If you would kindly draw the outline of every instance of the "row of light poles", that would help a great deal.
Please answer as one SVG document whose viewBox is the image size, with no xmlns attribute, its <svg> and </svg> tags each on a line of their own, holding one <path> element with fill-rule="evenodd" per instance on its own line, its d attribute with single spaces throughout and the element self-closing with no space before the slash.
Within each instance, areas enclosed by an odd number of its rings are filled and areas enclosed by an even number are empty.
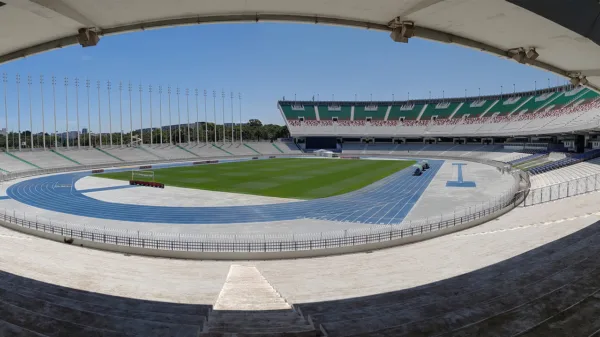
<svg viewBox="0 0 600 337">
<path fill-rule="evenodd" d="M 21 151 L 21 94 L 20 90 L 21 78 L 18 73 L 15 80 L 17 92 L 17 111 L 18 147 Z M 76 77 L 74 81 L 75 90 L 77 134 L 77 149 L 81 148 L 81 138 L 79 100 L 79 92 L 80 82 Z M 70 146 L 69 113 L 69 79 L 65 77 L 64 82 L 65 92 L 66 144 L 67 150 Z M 56 77 L 52 75 L 52 88 L 54 123 L 54 147 L 58 147 L 58 130 L 57 123 L 56 90 L 57 81 Z M 112 133 L 112 106 L 111 99 L 112 84 L 110 80 L 106 82 L 109 125 L 109 146 L 114 147 Z M 103 147 L 102 135 L 101 81 L 96 81 L 98 116 L 99 146 Z M 8 75 L 3 72 L 2 77 L 4 88 L 4 107 L 6 131 L 6 149 L 8 152 L 8 101 L 7 97 Z M 34 149 L 33 132 L 33 111 L 31 86 L 33 77 L 27 76 L 31 138 L 31 149 Z M 119 92 L 119 110 L 120 146 L 124 146 L 123 135 L 123 112 L 122 99 L 123 83 L 119 82 L 118 88 Z M 44 90 L 44 76 L 40 75 L 40 82 L 42 135 L 46 134 Z M 139 88 L 140 139 L 143 144 L 144 122 L 143 96 L 144 88 L 140 83 Z M 149 100 L 150 134 L 150 144 L 154 145 L 152 100 L 153 86 L 148 85 Z M 187 143 L 191 143 L 191 124 L 189 98 L 190 90 L 185 88 L 187 119 Z M 196 128 L 196 141 L 200 144 L 200 118 L 198 98 L 199 90 L 195 88 Z M 132 98 L 133 87 L 130 81 L 127 86 L 129 97 L 130 137 L 133 141 L 133 121 Z M 181 126 L 181 112 L 180 99 L 181 89 L 177 87 L 175 93 L 177 97 L 178 129 L 178 143 L 182 143 Z M 162 101 L 163 87 L 158 85 L 159 101 L 160 140 L 159 144 L 163 144 L 163 130 Z M 171 86 L 167 86 L 168 102 L 169 139 L 173 140 L 171 100 Z M 208 142 L 208 131 L 207 90 L 204 90 L 204 124 L 205 142 Z M 88 124 L 91 124 L 90 88 L 93 83 L 87 78 L 85 82 L 87 98 L 87 110 Z M 234 99 L 234 95 L 231 91 L 231 143 L 235 142 Z M 226 143 L 225 108 L 225 91 L 222 91 L 223 125 L 222 143 Z M 239 108 L 239 118 L 240 142 L 242 142 L 242 97 L 238 92 Z M 213 89 L 213 106 L 215 129 L 215 144 L 218 140 L 216 131 L 217 121 L 216 99 L 217 95 Z M 88 145 L 92 146 L 92 134 L 88 131 Z M 46 148 L 46 137 L 43 136 L 42 148 Z"/>
</svg>

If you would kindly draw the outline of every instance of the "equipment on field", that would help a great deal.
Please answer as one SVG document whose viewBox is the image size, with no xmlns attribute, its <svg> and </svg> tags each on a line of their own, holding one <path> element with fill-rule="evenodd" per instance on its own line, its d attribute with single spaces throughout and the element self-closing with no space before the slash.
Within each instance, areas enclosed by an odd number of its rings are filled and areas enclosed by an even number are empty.
<svg viewBox="0 0 600 337">
<path fill-rule="evenodd" d="M 150 181 L 154 182 L 155 180 L 155 176 L 154 171 L 148 171 L 132 170 L 131 173 L 132 171 L 131 181 Z"/>
</svg>

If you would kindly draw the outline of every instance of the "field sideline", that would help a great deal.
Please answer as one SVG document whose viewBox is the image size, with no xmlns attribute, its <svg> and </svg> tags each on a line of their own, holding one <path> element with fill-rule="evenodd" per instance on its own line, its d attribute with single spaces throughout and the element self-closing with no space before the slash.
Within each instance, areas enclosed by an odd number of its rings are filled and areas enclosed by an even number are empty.
<svg viewBox="0 0 600 337">
<path fill-rule="evenodd" d="M 153 170 L 155 174 L 155 181 L 171 186 L 276 197 L 284 198 L 307 199 L 322 198 L 346 193 L 359 189 L 412 165 L 414 161 L 306 159 L 290 158 L 286 159 L 253 160 L 248 161 L 207 165 L 188 166 Z M 93 176 L 127 181 L 131 179 L 131 171 L 97 174 Z M 145 179 L 136 177 L 137 181 Z"/>
</svg>

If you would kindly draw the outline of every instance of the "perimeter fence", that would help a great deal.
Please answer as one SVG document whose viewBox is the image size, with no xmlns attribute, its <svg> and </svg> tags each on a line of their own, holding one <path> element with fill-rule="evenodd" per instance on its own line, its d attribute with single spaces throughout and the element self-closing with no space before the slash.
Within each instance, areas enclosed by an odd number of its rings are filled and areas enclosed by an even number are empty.
<svg viewBox="0 0 600 337">
<path fill-rule="evenodd" d="M 125 230 L 53 222 L 38 217 L 6 210 L 0 214 L 0 220 L 17 227 L 62 236 L 67 243 L 75 239 L 121 246 L 176 251 L 201 252 L 279 252 L 324 249 L 367 244 L 393 240 L 420 235 L 461 225 L 492 215 L 508 207 L 515 207 L 527 197 L 529 183 L 527 174 L 518 170 L 509 171 L 515 178 L 515 183 L 510 190 L 497 198 L 468 207 L 448 215 L 442 215 L 418 221 L 411 221 L 407 228 L 407 222 L 390 225 L 376 225 L 370 228 L 358 228 L 326 232 L 294 234 L 285 233 L 267 234 L 190 234 L 146 232 Z M 37 175 L 95 169 L 107 165 L 91 165 L 83 167 L 39 170 L 5 175 L 13 179 Z M 143 163 L 137 162 L 128 165 Z M 168 162 L 164 160 L 156 162 Z"/>
</svg>

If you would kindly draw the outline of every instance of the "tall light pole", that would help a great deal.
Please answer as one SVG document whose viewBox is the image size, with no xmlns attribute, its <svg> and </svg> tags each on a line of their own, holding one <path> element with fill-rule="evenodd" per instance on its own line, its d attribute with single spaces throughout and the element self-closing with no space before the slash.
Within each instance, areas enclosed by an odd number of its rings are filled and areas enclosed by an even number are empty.
<svg viewBox="0 0 600 337">
<path fill-rule="evenodd" d="M 78 96 L 78 92 L 79 82 L 78 78 L 75 78 L 76 96 L 76 112 L 77 132 L 77 147 L 79 150 L 81 145 L 80 140 L 80 131 L 81 133 L 80 125 L 79 106 Z"/>
<path fill-rule="evenodd" d="M 8 123 L 8 119 L 7 98 L 7 92 L 8 78 L 6 73 L 3 73 L 3 78 L 4 96 L 4 100 L 5 120 L 5 124 L 6 128 L 5 139 L 6 140 L 5 144 L 6 152 L 10 151 L 9 150 L 9 138 Z"/>
<path fill-rule="evenodd" d="M 119 101 L 120 121 L 120 145 L 122 149 L 123 147 L 123 120 L 122 101 L 122 81 L 119 81 Z"/>
<path fill-rule="evenodd" d="M 33 133 L 33 126 L 32 107 L 32 100 L 31 89 L 32 79 L 31 75 L 28 75 L 28 94 L 29 100 L 30 120 L 30 140 L 31 148 L 32 152 L 34 148 Z"/>
<path fill-rule="evenodd" d="M 41 99 L 41 103 L 42 123 L 42 135 L 43 147 L 44 151 L 46 149 L 45 134 L 45 125 L 44 106 L 44 95 L 43 90 L 44 78 L 42 74 L 40 77 L 40 85 Z M 8 126 L 7 129 L 8 131 Z"/>
<path fill-rule="evenodd" d="M 168 86 L 168 104 L 169 122 L 169 145 L 173 144 L 172 143 L 173 138 L 172 137 L 172 122 L 171 103 L 171 88 L 172 87 Z"/>
<path fill-rule="evenodd" d="M 66 76 L 64 80 L 65 90 L 65 110 L 66 122 L 65 120 L 66 126 L 66 141 L 67 149 L 69 149 L 69 135 L 68 120 L 69 122 L 68 115 L 68 79 Z"/>
<path fill-rule="evenodd" d="M 187 88 L 185 89 L 186 99 L 187 118 L 187 142 L 189 145 L 190 141 L 190 120 L 189 101 L 189 89 Z"/>
<path fill-rule="evenodd" d="M 235 127 L 234 118 L 234 106 L 233 99 L 234 101 L 234 96 L 233 92 L 230 93 L 231 103 L 231 107 L 232 127 L 232 131 L 231 135 L 232 135 L 231 142 L 233 145 L 234 141 L 234 131 Z"/>
<path fill-rule="evenodd" d="M 110 148 L 114 147 L 113 146 L 113 142 L 112 135 L 113 137 L 112 130 L 112 117 L 111 98 L 111 82 L 107 80 L 107 86 L 108 102 L 109 122 L 109 140 Z"/>
<path fill-rule="evenodd" d="M 140 136 L 141 144 L 142 146 L 144 142 L 143 139 L 143 123 L 142 100 L 142 92 L 143 88 L 141 82 L 139 86 L 140 100 Z"/>
<path fill-rule="evenodd" d="M 87 129 L 88 135 L 88 148 L 92 149 L 91 129 L 91 118 L 90 99 L 90 80 L 86 78 L 87 98 L 87 103 L 88 123 L 88 131 Z"/>
<path fill-rule="evenodd" d="M 56 82 L 56 78 L 53 74 L 52 78 L 53 98 L 53 102 L 54 122 L 54 146 L 55 150 L 58 146 L 57 135 L 57 128 L 56 109 L 56 94 L 55 90 Z"/>
<path fill-rule="evenodd" d="M 162 87 L 163 86 L 159 85 L 159 121 L 160 131 L 159 135 L 160 137 L 160 143 L 162 146 L 163 142 L 163 133 L 162 114 Z"/>
<path fill-rule="evenodd" d="M 103 144 L 102 139 L 101 118 L 101 113 L 100 94 L 100 90 L 101 86 L 100 81 L 97 81 L 97 88 L 98 96 L 97 94 L 98 110 L 98 114 L 99 134 L 99 145 L 101 149 Z"/>
<path fill-rule="evenodd" d="M 181 144 L 181 122 L 180 103 L 180 89 L 178 86 L 176 89 L 177 99 L 177 103 L 178 121 L 178 143 Z"/>
<path fill-rule="evenodd" d="M 17 102 L 18 122 L 18 148 L 20 152 L 21 150 L 21 125 L 20 98 L 20 75 L 18 74 L 16 75 L 17 95 Z"/>
<path fill-rule="evenodd" d="M 197 116 L 196 121 L 196 128 L 197 138 L 196 142 L 199 146 L 200 141 L 200 137 L 199 122 L 199 118 L 198 99 L 198 89 L 195 89 L 196 105 L 196 112 Z"/>
<path fill-rule="evenodd" d="M 153 145 L 153 130 L 152 111 L 152 85 L 149 85 L 149 101 L 150 105 L 149 109 L 150 115 L 150 145 Z"/>
<path fill-rule="evenodd" d="M 223 144 L 224 144 L 226 140 L 225 141 L 226 136 L 225 123 L 225 93 L 223 89 L 222 92 L 222 103 L 223 121 Z"/>
<path fill-rule="evenodd" d="M 213 90 L 213 107 L 215 124 L 214 129 L 215 137 L 215 146 L 217 142 L 217 126 L 216 109 L 216 92 L 217 91 Z"/>
<path fill-rule="evenodd" d="M 130 81 L 128 84 L 129 99 L 129 103 L 130 121 L 130 142 L 132 146 L 133 144 L 133 129 L 132 110 L 132 85 Z"/>
<path fill-rule="evenodd" d="M 205 119 L 205 126 L 204 124 L 205 130 L 205 143 L 208 144 L 208 127 L 207 108 L 207 91 L 208 90 L 204 89 L 204 101 Z"/>
<path fill-rule="evenodd" d="M 239 104 L 240 122 L 240 143 L 243 143 L 243 139 L 242 126 L 243 125 L 242 118 L 242 98 L 241 93 L 238 93 L 239 100 Z"/>
</svg>

